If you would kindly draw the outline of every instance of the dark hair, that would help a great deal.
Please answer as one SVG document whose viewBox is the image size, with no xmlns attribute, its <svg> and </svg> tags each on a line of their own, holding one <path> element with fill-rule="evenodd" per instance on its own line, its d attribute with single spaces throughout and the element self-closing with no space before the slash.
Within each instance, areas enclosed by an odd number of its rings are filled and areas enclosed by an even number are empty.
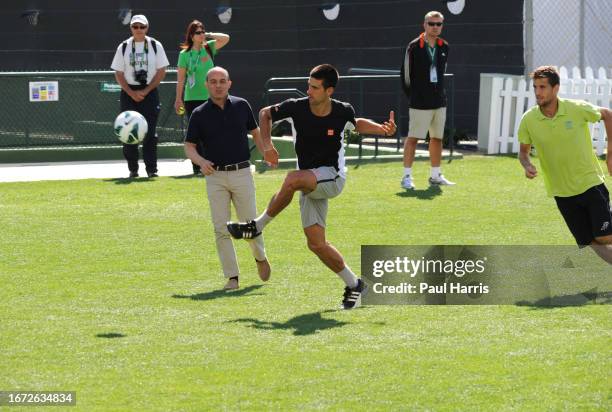
<svg viewBox="0 0 612 412">
<path fill-rule="evenodd" d="M 185 35 L 185 41 L 180 45 L 180 49 L 189 50 L 193 47 L 193 41 L 192 37 L 197 29 L 205 30 L 202 22 L 196 20 L 192 20 L 187 27 Z"/>
<path fill-rule="evenodd" d="M 325 89 L 331 87 L 335 88 L 338 82 L 339 74 L 335 67 L 329 64 L 322 64 L 313 68 L 310 73 L 310 77 L 319 80 L 323 80 L 322 84 Z"/>
<path fill-rule="evenodd" d="M 549 84 L 553 87 L 560 83 L 560 79 L 559 74 L 557 70 L 554 66 L 541 66 L 537 68 L 530 74 L 530 78 L 535 79 L 540 79 L 544 78 L 548 79 Z"/>
</svg>

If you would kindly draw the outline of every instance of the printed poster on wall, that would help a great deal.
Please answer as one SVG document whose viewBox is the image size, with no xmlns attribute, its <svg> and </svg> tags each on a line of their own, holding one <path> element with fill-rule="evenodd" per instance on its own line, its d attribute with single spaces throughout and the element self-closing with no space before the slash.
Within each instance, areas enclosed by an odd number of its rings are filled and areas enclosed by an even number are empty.
<svg viewBox="0 0 612 412">
<path fill-rule="evenodd" d="M 58 101 L 59 97 L 58 81 L 45 81 L 43 82 L 29 82 L 29 98 L 30 102 Z"/>
</svg>

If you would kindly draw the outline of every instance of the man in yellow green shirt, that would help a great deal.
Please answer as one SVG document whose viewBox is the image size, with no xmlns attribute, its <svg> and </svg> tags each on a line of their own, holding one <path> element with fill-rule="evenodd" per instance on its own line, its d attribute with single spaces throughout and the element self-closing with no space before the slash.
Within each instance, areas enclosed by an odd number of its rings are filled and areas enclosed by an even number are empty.
<svg viewBox="0 0 612 412">
<path fill-rule="evenodd" d="M 526 177 L 533 180 L 538 174 L 536 167 L 531 163 L 529 155 L 533 144 L 539 158 L 547 193 L 555 198 L 557 205 L 576 241 L 581 246 L 590 245 L 602 259 L 612 264 L 612 212 L 608 190 L 604 183 L 605 175 L 593 150 L 588 124 L 603 120 L 608 137 L 612 136 L 612 110 L 598 107 L 584 101 L 565 99 L 557 97 L 559 89 L 559 74 L 553 66 L 541 66 L 531 74 L 537 105 L 528 110 L 521 119 L 518 134 L 520 145 L 519 161 L 525 170 Z M 608 144 L 607 155 L 607 164 L 608 172 L 612 177 L 612 144 Z"/>
</svg>

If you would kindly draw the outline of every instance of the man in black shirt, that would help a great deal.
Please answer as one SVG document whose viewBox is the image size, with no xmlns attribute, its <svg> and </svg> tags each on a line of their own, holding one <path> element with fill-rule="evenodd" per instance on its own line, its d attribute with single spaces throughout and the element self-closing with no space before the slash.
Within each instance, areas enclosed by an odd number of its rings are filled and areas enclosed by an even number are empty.
<svg viewBox="0 0 612 412">
<path fill-rule="evenodd" d="M 234 247 L 225 224 L 231 218 L 231 203 L 233 203 L 239 219 L 252 219 L 257 215 L 256 206 L 255 188 L 249 160 L 250 154 L 247 132 L 251 133 L 255 143 L 263 155 L 263 147 L 258 126 L 248 102 L 241 98 L 228 95 L 231 82 L 228 72 L 220 67 L 215 67 L 208 71 L 206 82 L 210 97 L 205 103 L 194 110 L 190 118 L 185 144 L 186 155 L 192 162 L 200 167 L 206 179 L 207 191 L 215 234 L 217 250 L 227 282 L 224 289 L 237 289 L 239 285 L 239 269 Z M 257 265 L 260 278 L 265 282 L 269 279 L 271 270 L 265 252 L 263 237 L 248 240 Z M 198 142 L 204 153 L 204 157 L 197 153 Z"/>
<path fill-rule="evenodd" d="M 408 136 L 405 141 L 404 148 L 404 175 L 400 185 L 405 189 L 414 189 L 412 174 L 412 168 L 418 139 L 425 139 L 429 131 L 429 148 L 431 167 L 430 185 L 455 185 L 441 174 L 440 168 L 447 102 L 444 86 L 444 76 L 447 63 L 449 48 L 448 43 L 440 37 L 444 19 L 443 15 L 435 10 L 425 14 L 424 23 L 424 32 L 408 44 L 401 72 L 401 79 L 404 90 L 409 98 L 409 112 L 410 122 Z"/>
<path fill-rule="evenodd" d="M 292 123 L 299 169 L 288 173 L 280 190 L 271 200 L 265 212 L 256 219 L 242 223 L 228 222 L 228 230 L 233 237 L 250 239 L 258 237 L 266 225 L 290 203 L 295 192 L 300 191 L 300 207 L 302 224 L 309 248 L 329 268 L 339 275 L 346 284 L 342 304 L 344 309 L 352 309 L 360 304 L 361 296 L 366 289 L 365 283 L 355 275 L 345 262 L 341 254 L 326 240 L 325 233 L 328 199 L 338 196 L 344 187 L 346 177 L 344 155 L 344 137 L 352 130 L 368 134 L 391 135 L 396 131 L 393 112 L 391 112 L 389 121 L 379 124 L 367 119 L 355 119 L 354 110 L 350 104 L 331 99 L 338 80 L 338 71 L 328 63 L 312 68 L 308 82 L 307 98 L 287 100 L 277 105 L 266 107 L 260 111 L 260 122 L 262 139 L 264 143 L 264 160 L 274 167 L 278 164 L 278 154 L 271 141 L 270 132 L 272 122 L 286 119 Z"/>
</svg>

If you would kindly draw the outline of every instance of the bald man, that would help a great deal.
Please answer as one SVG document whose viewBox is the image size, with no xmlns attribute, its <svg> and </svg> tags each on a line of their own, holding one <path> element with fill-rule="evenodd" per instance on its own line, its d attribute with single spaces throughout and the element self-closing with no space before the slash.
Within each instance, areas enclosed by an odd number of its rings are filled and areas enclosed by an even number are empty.
<svg viewBox="0 0 612 412">
<path fill-rule="evenodd" d="M 233 204 L 238 218 L 244 221 L 257 217 L 255 188 L 251 170 L 249 145 L 247 134 L 251 134 L 260 152 L 264 152 L 259 129 L 250 105 L 245 99 L 229 95 L 229 90 L 232 83 L 228 71 L 221 67 L 214 67 L 207 72 L 206 83 L 209 93 L 209 99 L 194 110 L 190 118 L 185 143 L 185 153 L 192 162 L 200 167 L 205 177 L 217 249 L 226 282 L 224 290 L 239 289 L 239 268 L 233 243 L 226 226 L 231 217 L 231 204 Z M 248 240 L 257 265 L 259 277 L 265 282 L 269 279 L 271 270 L 265 251 L 263 237 Z M 198 144 L 203 148 L 204 158 L 199 154 L 196 149 Z"/>
</svg>

